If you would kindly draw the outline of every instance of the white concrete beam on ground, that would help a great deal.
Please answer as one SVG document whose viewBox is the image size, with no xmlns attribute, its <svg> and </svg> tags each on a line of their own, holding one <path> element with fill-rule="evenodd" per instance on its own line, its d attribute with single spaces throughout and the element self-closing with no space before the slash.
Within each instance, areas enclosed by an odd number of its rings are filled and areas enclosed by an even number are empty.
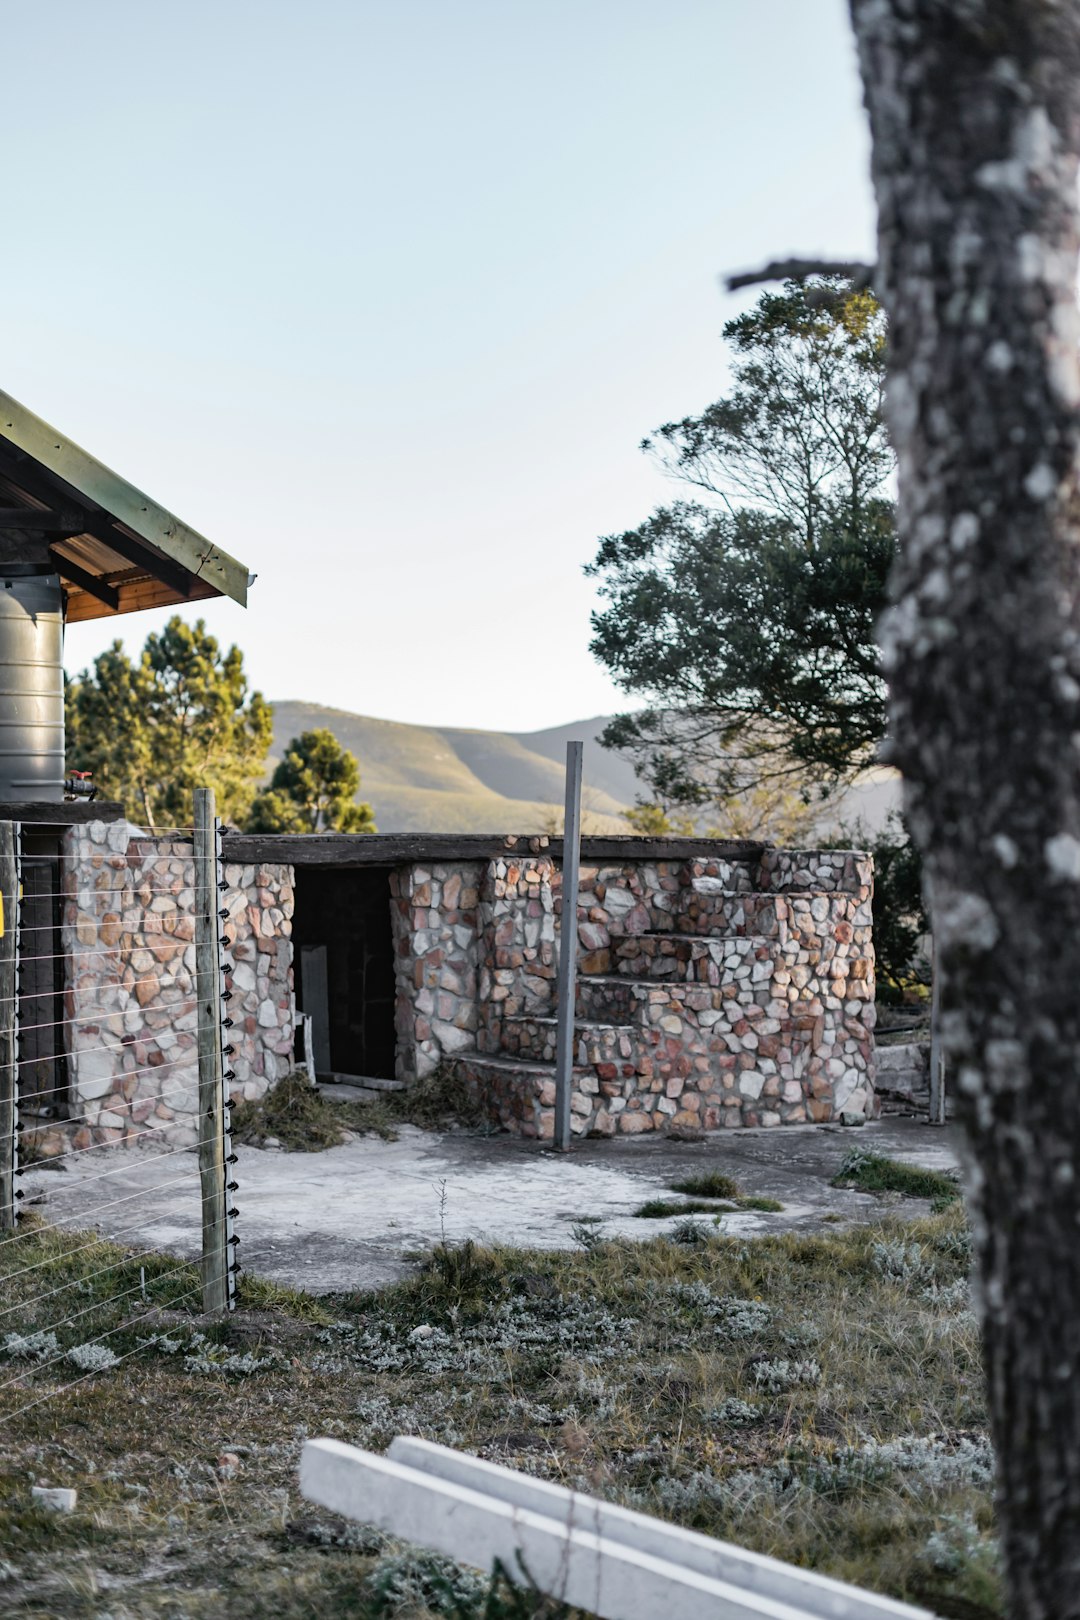
<svg viewBox="0 0 1080 1620">
<path fill-rule="evenodd" d="M 832 1607 L 811 1608 L 699 1572 L 673 1560 L 604 1536 L 587 1527 L 604 1505 L 589 1497 L 573 1497 L 573 1521 L 496 1497 L 489 1490 L 473 1488 L 331 1439 L 306 1442 L 301 1459 L 300 1486 L 303 1496 L 338 1513 L 487 1571 L 498 1561 L 511 1578 L 605 1620 L 687 1620 L 811 1620 L 828 1615 L 834 1620 L 929 1620 L 926 1612 L 842 1587 Z"/>
<path fill-rule="evenodd" d="M 446 1482 L 479 1491 L 515 1507 L 545 1515 L 567 1525 L 586 1527 L 603 1539 L 672 1562 L 687 1570 L 775 1601 L 789 1603 L 807 1615 L 826 1620 L 906 1620 L 925 1611 L 709 1537 L 662 1520 L 578 1493 L 556 1484 L 419 1438 L 398 1436 L 387 1449 L 389 1458 Z"/>
</svg>

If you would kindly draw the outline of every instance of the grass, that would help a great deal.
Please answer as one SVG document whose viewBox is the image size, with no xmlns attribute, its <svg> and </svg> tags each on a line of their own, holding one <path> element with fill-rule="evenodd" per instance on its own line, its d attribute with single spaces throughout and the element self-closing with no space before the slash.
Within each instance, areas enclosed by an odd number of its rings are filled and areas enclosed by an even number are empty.
<svg viewBox="0 0 1080 1620">
<path fill-rule="evenodd" d="M 315 1509 L 296 1495 L 296 1464 L 304 1434 L 332 1435 L 379 1451 L 398 1431 L 424 1435 L 939 1610 L 980 1620 L 1000 1613 L 977 1335 L 967 1304 L 968 1237 L 957 1208 L 925 1220 L 739 1243 L 700 1225 L 696 1243 L 602 1241 L 573 1253 L 440 1245 L 414 1277 L 386 1290 L 320 1299 L 247 1277 L 233 1318 L 201 1319 L 195 1269 L 32 1227 L 0 1256 L 6 1336 L 55 1325 L 72 1308 L 35 1297 L 66 1282 L 80 1319 L 57 1331 L 58 1354 L 106 1333 L 119 1364 L 70 1388 L 79 1373 L 67 1363 L 0 1358 L 0 1543 L 17 1574 L 0 1580 L 4 1614 L 22 1620 L 170 1615 L 185 1620 L 448 1614 L 460 1620 L 484 1616 L 485 1586 Z M 28 1502 L 31 1482 L 79 1487 L 79 1510 L 69 1516 L 42 1514 Z M 502 1590 L 485 1618 L 534 1614 Z"/>
<path fill-rule="evenodd" d="M 671 1190 L 686 1196 L 677 1201 L 658 1197 L 648 1200 L 634 1211 L 635 1216 L 648 1219 L 660 1219 L 698 1214 L 714 1215 L 733 1212 L 737 1209 L 762 1212 L 780 1212 L 784 1205 L 773 1198 L 741 1194 L 734 1179 L 719 1172 L 711 1171 L 688 1177 L 670 1184 Z"/>
<path fill-rule="evenodd" d="M 737 1241 L 700 1222 L 696 1242 L 602 1240 L 570 1252 L 440 1245 L 409 1279 L 387 1290 L 320 1298 L 245 1277 L 238 1310 L 225 1320 L 200 1317 L 195 1268 L 31 1224 L 0 1253 L 1 1336 L 54 1330 L 58 1356 L 99 1337 L 123 1360 L 84 1379 L 68 1361 L 0 1355 L 0 1604 L 10 1620 L 217 1620 L 391 1619 L 434 1615 L 460 1620 L 525 1620 L 547 1609 L 329 1515 L 298 1497 L 295 1471 L 304 1436 L 329 1435 L 380 1451 L 399 1431 L 425 1436 L 966 1620 L 1000 1615 L 978 1336 L 967 1302 L 968 1236 L 958 1206 L 926 1219 Z M 77 1487 L 75 1514 L 46 1515 L 30 1502 L 32 1483 Z"/>
<path fill-rule="evenodd" d="M 347 1133 L 374 1134 L 393 1141 L 402 1122 L 433 1129 L 451 1122 L 481 1129 L 486 1120 L 448 1069 L 441 1069 L 427 1079 L 414 1082 L 405 1091 L 388 1093 L 377 1101 L 336 1100 L 310 1085 L 304 1072 L 294 1072 L 277 1083 L 260 1099 L 235 1105 L 232 1114 L 233 1140 L 256 1147 L 274 1141 L 287 1151 L 315 1152 L 337 1145 L 348 1139 Z"/>
<path fill-rule="evenodd" d="M 636 1217 L 651 1219 L 662 1219 L 674 1216 L 683 1216 L 695 1214 L 716 1214 L 731 1210 L 735 1206 L 687 1199 L 674 1200 L 657 1197 L 646 1201 L 633 1212 Z"/>
<path fill-rule="evenodd" d="M 738 1186 L 733 1178 L 718 1172 L 706 1172 L 671 1183 L 672 1190 L 683 1194 L 705 1198 L 724 1199 L 736 1198 L 739 1194 Z"/>
<path fill-rule="evenodd" d="M 855 1148 L 846 1156 L 830 1185 L 872 1193 L 897 1193 L 906 1196 L 932 1200 L 939 1210 L 959 1200 L 962 1194 L 957 1178 L 949 1174 L 921 1167 Z"/>
</svg>

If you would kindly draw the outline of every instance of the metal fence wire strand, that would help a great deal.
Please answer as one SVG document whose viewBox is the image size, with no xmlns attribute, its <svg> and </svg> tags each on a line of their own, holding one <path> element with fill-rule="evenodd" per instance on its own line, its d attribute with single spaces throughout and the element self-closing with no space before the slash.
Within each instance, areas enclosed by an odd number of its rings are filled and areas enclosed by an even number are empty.
<svg viewBox="0 0 1080 1620">
<path fill-rule="evenodd" d="M 198 790 L 192 829 L 128 829 L 123 871 L 115 840 L 73 838 L 63 858 L 32 856 L 24 888 L 18 869 L 19 829 L 0 823 L 0 887 L 7 923 L 0 927 L 0 1276 L 8 1296 L 0 1310 L 0 1350 L 12 1358 L 0 1390 L 9 1391 L 31 1377 L 51 1378 L 76 1348 L 89 1354 L 153 1316 L 161 1304 L 130 1314 L 153 1291 L 170 1307 L 197 1304 L 214 1313 L 232 1308 L 238 1271 L 234 1166 L 229 1135 L 230 1028 L 223 949 L 229 908 L 212 793 Z M 49 1208 L 40 1221 L 18 1207 L 31 1166 L 18 1159 L 43 1132 L 59 1133 L 62 1149 L 44 1162 L 80 1169 L 45 1185 Z M 169 1265 L 134 1283 L 123 1272 L 161 1254 L 151 1243 L 155 1224 L 180 1217 L 198 1233 L 196 1258 L 168 1255 Z M 26 1402 L 8 1421 L 63 1395 L 96 1374 L 93 1369 Z M 46 1358 L 15 1366 L 22 1342 L 45 1334 Z M 116 1310 L 122 1318 L 81 1342 L 79 1325 L 95 1319 Z M 102 1168 L 81 1174 L 88 1153 L 100 1155 Z M 133 1046 L 163 1061 L 133 1063 Z M 194 1265 L 201 1279 L 177 1293 Z M 110 1368 L 136 1351 L 102 1359 Z M 168 1105 L 181 1098 L 189 1105 L 173 1112 Z M 113 1243 L 131 1252 L 109 1255 Z"/>
<path fill-rule="evenodd" d="M 57 1388 L 46 1392 L 33 1401 L 26 1403 L 0 1421 L 7 1425 L 13 1424 L 31 1410 L 52 1400 L 58 1399 L 99 1374 L 99 1370 L 92 1370 Z M 118 1356 L 110 1365 L 110 1371 L 144 1349 L 145 1344 L 139 1344 Z M 184 1300 L 194 1299 L 201 1290 L 201 1285 L 193 1285 L 192 1289 L 186 1290 L 172 1301 L 173 1306 Z M 113 1331 L 122 1331 L 130 1328 L 139 1318 L 135 1318 Z M 39 1371 L 42 1364 L 36 1364 L 24 1370 L 23 1377 L 34 1371 Z M 251 1258 L 260 1258 L 265 1251 L 257 1251 Z M 146 1315 L 154 1315 L 152 1310 Z"/>
</svg>

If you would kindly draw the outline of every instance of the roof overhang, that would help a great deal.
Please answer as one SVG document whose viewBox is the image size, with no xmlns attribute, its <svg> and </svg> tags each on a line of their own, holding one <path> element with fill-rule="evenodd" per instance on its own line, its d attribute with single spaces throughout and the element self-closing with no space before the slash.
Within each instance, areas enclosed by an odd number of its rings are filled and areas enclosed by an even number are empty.
<svg viewBox="0 0 1080 1620">
<path fill-rule="evenodd" d="M 0 563 L 50 564 L 64 583 L 67 621 L 74 622 L 225 596 L 245 607 L 249 580 L 247 568 L 0 390 Z"/>
</svg>

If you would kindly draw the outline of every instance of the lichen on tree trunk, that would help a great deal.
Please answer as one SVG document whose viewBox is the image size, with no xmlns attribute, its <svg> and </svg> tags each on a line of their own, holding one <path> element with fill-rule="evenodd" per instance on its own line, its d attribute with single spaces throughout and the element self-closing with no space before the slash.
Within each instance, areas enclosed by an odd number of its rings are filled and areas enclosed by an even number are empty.
<svg viewBox="0 0 1080 1620">
<path fill-rule="evenodd" d="M 969 1184 L 993 1433 L 998 1454 L 1000 1520 L 1012 1612 L 1026 1620 L 1080 1616 L 1080 867 L 1080 555 L 1077 169 L 1080 146 L 1080 4 L 1075 0 L 850 0 L 871 127 L 879 226 L 878 290 L 891 321 L 887 410 L 899 464 L 901 552 L 882 638 L 891 684 L 890 749 L 905 778 L 910 824 L 925 856 L 944 991 L 943 1033 L 970 1151 Z"/>
</svg>

